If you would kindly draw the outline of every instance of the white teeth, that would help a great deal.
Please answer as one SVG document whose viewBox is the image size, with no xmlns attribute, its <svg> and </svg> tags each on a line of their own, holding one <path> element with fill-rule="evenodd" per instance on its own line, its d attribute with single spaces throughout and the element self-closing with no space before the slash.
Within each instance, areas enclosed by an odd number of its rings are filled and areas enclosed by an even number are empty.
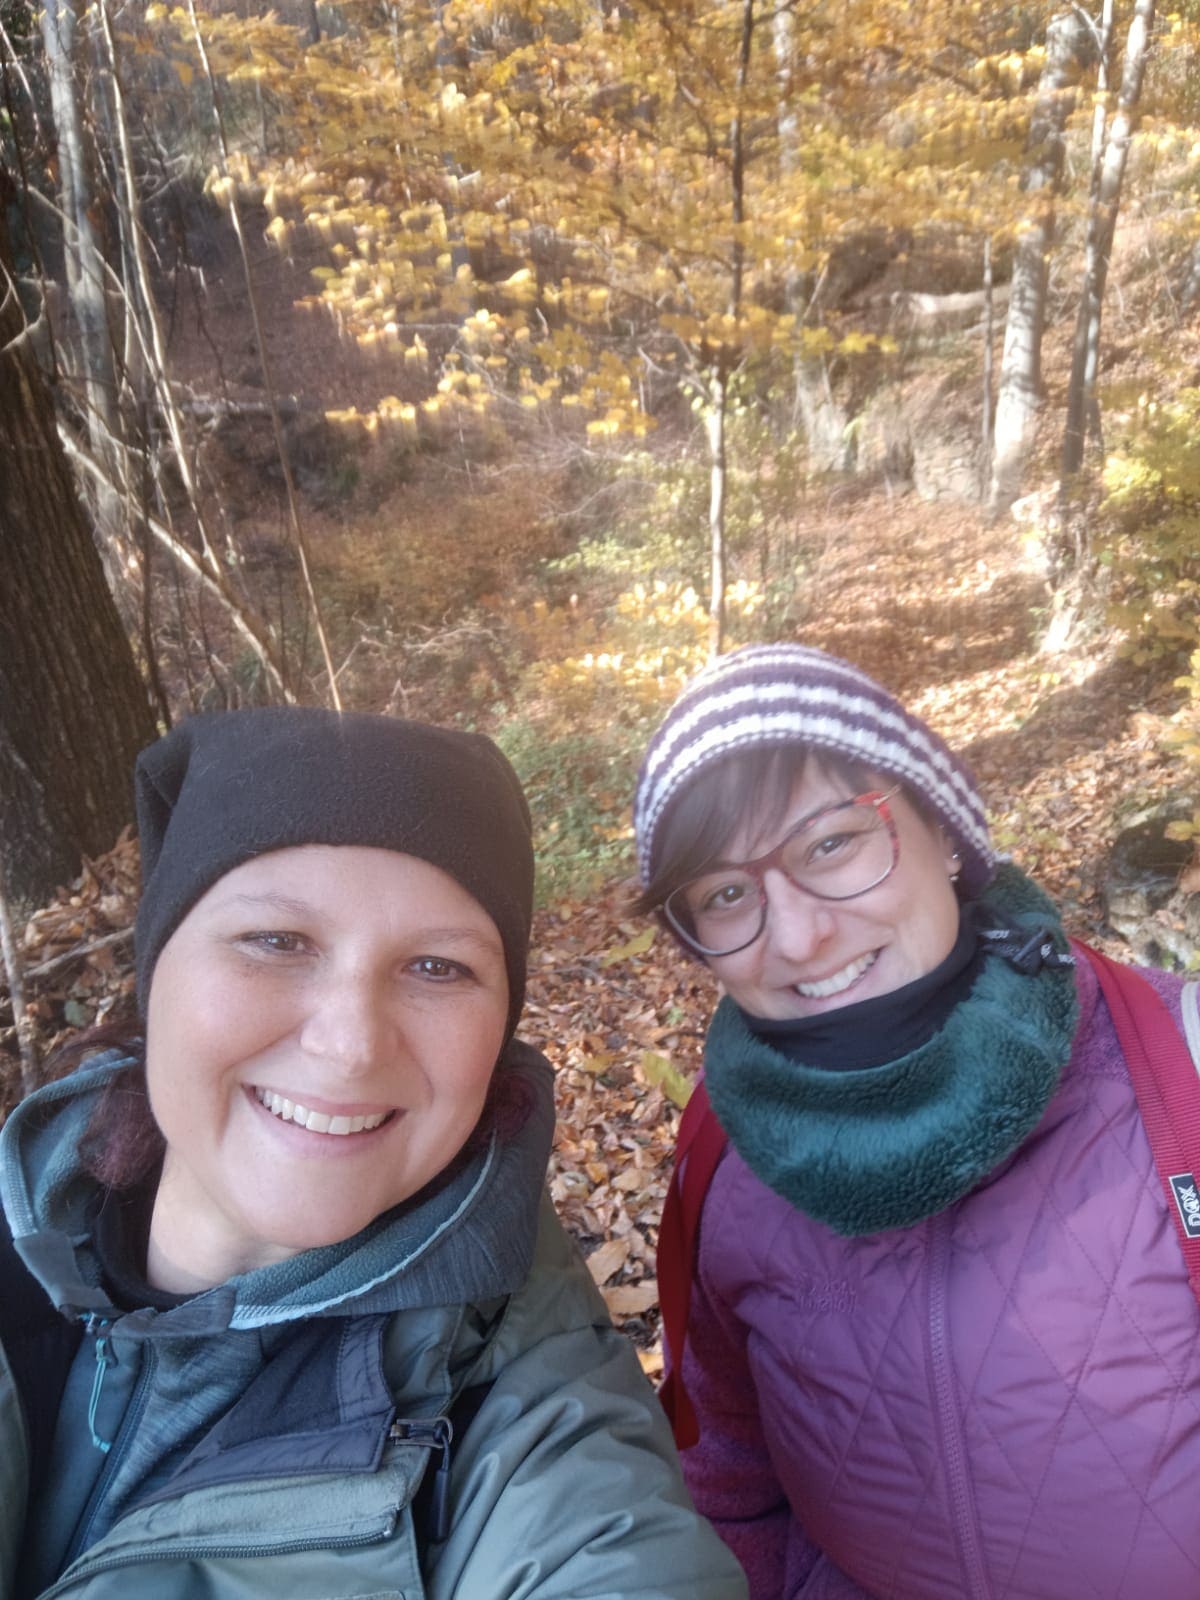
<svg viewBox="0 0 1200 1600">
<path fill-rule="evenodd" d="M 873 964 L 877 954 L 873 952 L 859 958 L 840 971 L 825 979 L 810 983 L 798 983 L 794 986 L 798 994 L 806 998 L 826 998 L 846 990 Z"/>
<path fill-rule="evenodd" d="M 373 1129 L 381 1125 L 391 1113 L 347 1116 L 331 1116 L 305 1107 L 273 1092 L 255 1087 L 254 1092 L 257 1099 L 274 1115 L 282 1120 L 294 1122 L 308 1131 L 343 1136 Z"/>
</svg>

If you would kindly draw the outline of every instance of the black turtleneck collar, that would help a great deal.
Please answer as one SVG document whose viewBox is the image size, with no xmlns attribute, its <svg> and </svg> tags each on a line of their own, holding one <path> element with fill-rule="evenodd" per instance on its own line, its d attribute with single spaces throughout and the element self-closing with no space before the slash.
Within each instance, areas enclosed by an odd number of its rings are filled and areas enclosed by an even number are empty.
<svg viewBox="0 0 1200 1600">
<path fill-rule="evenodd" d="M 779 1020 L 758 1018 L 742 1012 L 751 1032 L 787 1057 L 820 1069 L 864 1069 L 893 1061 L 926 1043 L 941 1027 L 952 1010 L 969 992 L 984 960 L 974 916 L 966 909 L 960 919 L 957 939 L 949 955 L 930 972 L 897 990 L 808 1017 Z"/>
</svg>

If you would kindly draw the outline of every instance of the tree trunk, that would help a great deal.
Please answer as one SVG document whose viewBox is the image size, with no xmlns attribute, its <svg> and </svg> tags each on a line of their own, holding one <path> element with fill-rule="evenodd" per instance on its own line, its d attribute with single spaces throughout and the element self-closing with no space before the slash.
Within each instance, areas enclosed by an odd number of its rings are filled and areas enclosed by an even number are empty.
<svg viewBox="0 0 1200 1600">
<path fill-rule="evenodd" d="M 78 871 L 82 854 L 95 855 L 110 847 L 132 815 L 132 762 L 137 751 L 154 737 L 155 729 L 145 691 L 118 616 L 58 438 L 50 398 L 28 344 L 20 338 L 23 320 L 15 297 L 9 293 L 0 309 L 0 567 L 9 576 L 0 586 L 0 877 L 17 912 L 28 912 Z M 7 237 L 0 235 L 0 262 L 9 270 Z M 0 173 L 0 196 L 9 187 Z"/>
<path fill-rule="evenodd" d="M 1088 426 L 1099 433 L 1099 412 L 1096 391 L 1103 300 L 1128 154 L 1138 114 L 1143 78 L 1154 26 L 1155 0 L 1137 0 L 1130 25 L 1116 110 L 1108 129 L 1089 212 L 1083 289 L 1077 315 L 1061 468 L 1063 485 L 1081 469 Z"/>
<path fill-rule="evenodd" d="M 1053 237 L 1054 198 L 1060 186 L 1064 157 L 1064 127 L 1075 100 L 1073 84 L 1090 42 L 1089 25 L 1082 13 L 1073 11 L 1056 16 L 1047 27 L 1046 56 L 1030 130 L 1023 187 L 1035 200 L 1021 229 L 1016 250 L 995 415 L 992 472 L 987 504 L 992 517 L 1006 512 L 1020 491 L 1021 477 L 1031 445 L 1041 386 L 1040 357 L 1047 288 L 1047 255 Z"/>
<path fill-rule="evenodd" d="M 1183 272 L 1178 293 L 1180 312 L 1188 312 L 1200 298 L 1200 243 L 1196 243 L 1190 252 Z"/>
<path fill-rule="evenodd" d="M 810 464 L 819 471 L 839 472 L 849 468 L 852 453 L 845 410 L 836 401 L 829 378 L 828 367 L 823 355 L 801 355 L 796 356 L 793 369 L 795 408 L 804 430 Z"/>
<path fill-rule="evenodd" d="M 713 376 L 709 388 L 704 420 L 709 454 L 710 477 L 709 518 L 710 546 L 710 596 L 709 655 L 712 660 L 723 652 L 725 631 L 725 514 L 727 485 L 726 444 L 727 382 L 719 374 Z"/>
<path fill-rule="evenodd" d="M 471 272 L 471 258 L 463 230 L 462 207 L 450 200 L 449 195 L 458 193 L 457 182 L 460 170 L 458 162 L 452 150 L 447 149 L 441 158 L 444 168 L 451 180 L 442 207 L 446 225 L 450 259 L 450 273 L 457 286 L 464 280 L 472 285 L 467 301 L 460 311 L 459 326 L 463 327 L 477 304 Z M 434 19 L 436 38 L 434 57 L 436 74 L 440 81 L 454 83 L 456 75 L 454 50 L 444 25 L 447 0 L 435 0 Z"/>
<path fill-rule="evenodd" d="M 992 446 L 992 401 L 994 330 L 994 290 L 991 241 L 990 237 L 984 239 L 983 254 L 984 336 L 982 383 L 981 460 L 981 494 L 986 494 L 986 488 L 989 481 Z"/>
<path fill-rule="evenodd" d="M 704 418 L 710 466 L 709 528 L 710 540 L 710 593 L 709 656 L 714 660 L 724 649 L 725 625 L 727 466 L 726 429 L 729 393 L 729 372 L 721 365 L 709 371 L 704 387 L 705 401 Z M 743 0 L 736 109 L 730 128 L 729 144 L 730 162 L 731 267 L 728 309 L 732 321 L 740 316 L 743 296 L 745 197 L 746 154 L 743 103 L 751 54 L 755 16 L 755 0 Z"/>
<path fill-rule="evenodd" d="M 116 484 L 122 481 L 116 375 L 106 293 L 106 265 L 92 218 L 93 197 L 75 64 L 78 21 L 73 0 L 46 0 L 40 19 L 55 134 L 68 296 L 77 331 L 83 382 L 82 400 L 92 453 L 104 465 L 107 477 Z M 95 514 L 111 583 L 133 616 L 134 601 L 125 580 L 130 552 L 122 546 L 120 496 L 102 487 L 95 491 Z"/>
<path fill-rule="evenodd" d="M 849 467 L 850 451 L 845 411 L 835 401 L 824 355 L 798 351 L 793 360 L 794 401 L 793 422 L 798 418 L 804 431 L 810 463 L 819 471 L 841 471 Z M 795 10 L 781 5 L 772 12 L 771 35 L 779 93 L 777 123 L 780 174 L 785 180 L 799 171 L 802 151 L 800 127 L 792 81 L 797 27 Z M 812 275 L 789 268 L 784 282 L 787 310 L 796 316 L 798 327 L 811 309 Z"/>
</svg>

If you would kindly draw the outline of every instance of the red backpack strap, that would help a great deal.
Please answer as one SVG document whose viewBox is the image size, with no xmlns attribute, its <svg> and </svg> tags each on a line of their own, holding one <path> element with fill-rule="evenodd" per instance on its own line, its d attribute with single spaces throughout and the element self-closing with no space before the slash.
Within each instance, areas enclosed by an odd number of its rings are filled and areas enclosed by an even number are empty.
<svg viewBox="0 0 1200 1600">
<path fill-rule="evenodd" d="M 657 1276 L 665 1348 L 670 1368 L 658 1394 L 671 1422 L 677 1445 L 681 1449 L 698 1442 L 699 1426 L 682 1381 L 682 1360 L 695 1267 L 699 1224 L 705 1196 L 726 1144 L 726 1136 L 710 1106 L 702 1080 L 695 1087 L 682 1116 L 677 1141 L 675 1166 L 664 1204 L 657 1251 Z"/>
<path fill-rule="evenodd" d="M 1086 944 L 1072 940 L 1072 944 L 1090 962 L 1102 989 L 1130 1074 L 1147 1136 L 1182 1250 L 1191 1288 L 1200 1302 L 1200 1067 L 1188 1049 L 1170 1012 L 1153 986 L 1135 971 L 1111 960 Z"/>
</svg>

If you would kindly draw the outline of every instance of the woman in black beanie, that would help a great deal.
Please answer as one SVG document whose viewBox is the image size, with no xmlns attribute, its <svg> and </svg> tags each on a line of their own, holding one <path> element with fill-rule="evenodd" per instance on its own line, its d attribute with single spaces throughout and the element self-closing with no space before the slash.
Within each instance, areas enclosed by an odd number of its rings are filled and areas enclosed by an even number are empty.
<svg viewBox="0 0 1200 1600">
<path fill-rule="evenodd" d="M 136 774 L 144 885 L 136 932 L 140 1035 L 24 1101 L 0 1135 L 0 1190 L 10 1241 L 0 1235 L 0 1597 L 23 1600 L 52 1593 L 88 1600 L 386 1596 L 540 1600 L 587 1595 L 738 1599 L 745 1587 L 725 1551 L 690 1509 L 662 1415 L 543 1193 L 554 1112 L 548 1063 L 514 1038 L 523 995 L 533 882 L 528 810 L 514 773 L 486 738 L 381 717 L 273 707 L 194 718 L 142 754 Z"/>
</svg>

